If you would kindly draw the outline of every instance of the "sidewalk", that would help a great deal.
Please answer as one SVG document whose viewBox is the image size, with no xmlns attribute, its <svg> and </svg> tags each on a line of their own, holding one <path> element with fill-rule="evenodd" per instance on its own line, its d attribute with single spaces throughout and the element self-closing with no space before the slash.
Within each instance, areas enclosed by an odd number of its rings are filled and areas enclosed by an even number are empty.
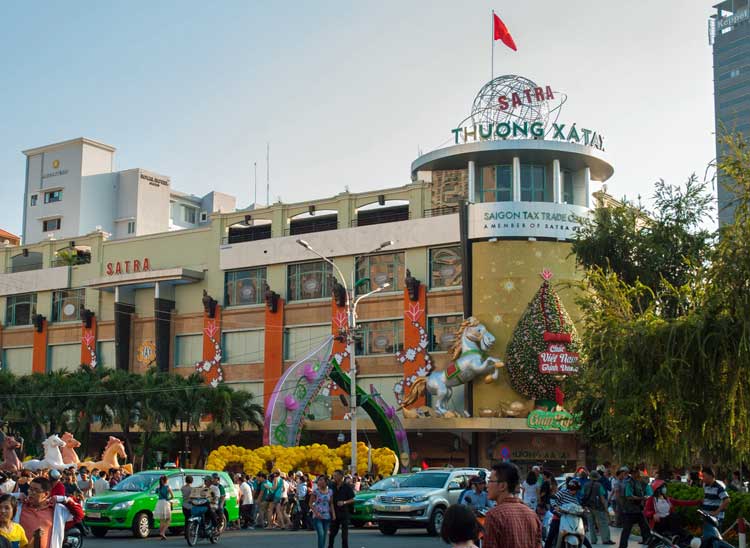
<svg viewBox="0 0 750 548">
<path fill-rule="evenodd" d="M 616 548 L 619 544 L 621 529 L 616 527 L 610 526 L 610 531 L 611 539 L 618 544 L 612 545 L 595 544 L 592 546 L 599 547 L 612 546 Z M 640 548 L 644 546 L 639 543 L 642 537 L 631 534 L 628 545 L 628 548 Z"/>
</svg>

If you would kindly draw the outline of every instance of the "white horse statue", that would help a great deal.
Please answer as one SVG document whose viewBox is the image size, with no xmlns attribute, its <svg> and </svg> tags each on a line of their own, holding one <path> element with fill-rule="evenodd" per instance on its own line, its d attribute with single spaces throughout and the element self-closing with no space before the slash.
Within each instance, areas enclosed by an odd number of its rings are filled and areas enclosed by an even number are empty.
<svg viewBox="0 0 750 548">
<path fill-rule="evenodd" d="M 56 434 L 52 434 L 43 442 L 44 452 L 44 459 L 40 460 L 34 459 L 24 462 L 23 465 L 24 469 L 35 471 L 42 469 L 49 469 L 64 470 L 76 465 L 69 464 L 65 464 L 63 460 L 60 448 L 65 447 L 66 443 Z"/>
<path fill-rule="evenodd" d="M 475 317 L 471 317 L 462 322 L 457 335 L 457 339 L 451 350 L 453 362 L 443 371 L 433 371 L 426 377 L 420 377 L 413 383 L 409 392 L 402 400 L 401 407 L 405 408 L 413 404 L 427 391 L 434 397 L 434 408 L 438 415 L 445 416 L 453 413 L 446 407 L 452 396 L 452 387 L 467 383 L 483 375 L 485 383 L 491 383 L 499 378 L 499 370 L 505 364 L 497 358 L 486 356 L 486 352 L 491 348 L 495 341 L 495 337 Z"/>
</svg>

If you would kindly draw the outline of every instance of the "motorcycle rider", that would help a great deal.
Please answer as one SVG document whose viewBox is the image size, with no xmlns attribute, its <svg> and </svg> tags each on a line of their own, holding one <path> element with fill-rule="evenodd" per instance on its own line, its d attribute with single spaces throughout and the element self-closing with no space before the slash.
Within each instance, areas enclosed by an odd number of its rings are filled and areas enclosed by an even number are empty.
<svg viewBox="0 0 750 548">
<path fill-rule="evenodd" d="M 479 510 L 486 510 L 489 506 L 488 495 L 485 489 L 486 483 L 478 476 L 476 476 L 471 478 L 469 482 L 470 490 L 463 494 L 459 503 L 468 507 L 476 511 Z"/>
<path fill-rule="evenodd" d="M 212 527 L 216 527 L 218 520 L 216 511 L 218 507 L 218 502 L 220 497 L 220 493 L 218 487 L 214 485 L 211 476 L 205 476 L 203 486 L 194 488 L 191 493 L 191 505 L 194 507 L 204 505 L 206 506 L 206 515 Z M 197 504 L 198 499 L 204 499 L 208 502 L 204 504 Z"/>
<path fill-rule="evenodd" d="M 556 546 L 560 528 L 560 507 L 569 503 L 578 504 L 578 494 L 580 490 L 580 483 L 577 478 L 573 478 L 568 481 L 566 486 L 560 489 L 552 499 L 552 510 L 554 515 L 544 544 L 544 548 L 553 548 Z M 588 538 L 584 537 L 583 541 L 586 548 L 592 548 L 591 544 Z"/>
</svg>

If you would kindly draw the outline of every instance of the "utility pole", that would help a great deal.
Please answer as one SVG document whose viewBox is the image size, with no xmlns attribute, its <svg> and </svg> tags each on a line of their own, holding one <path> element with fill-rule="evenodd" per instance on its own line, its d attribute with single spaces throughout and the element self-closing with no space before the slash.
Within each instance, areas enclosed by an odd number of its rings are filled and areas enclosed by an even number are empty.
<svg viewBox="0 0 750 548">
<path fill-rule="evenodd" d="M 267 142 L 267 182 L 266 186 L 267 194 L 267 201 L 266 206 L 270 205 L 270 144 L 271 143 Z"/>
<path fill-rule="evenodd" d="M 257 162 L 254 162 L 254 200 L 253 204 L 255 209 L 257 206 Z"/>
</svg>

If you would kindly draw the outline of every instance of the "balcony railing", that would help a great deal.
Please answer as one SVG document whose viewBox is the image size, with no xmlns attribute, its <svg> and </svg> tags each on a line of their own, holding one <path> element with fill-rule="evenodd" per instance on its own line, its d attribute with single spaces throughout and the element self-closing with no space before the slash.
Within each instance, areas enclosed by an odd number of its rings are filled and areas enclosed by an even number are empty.
<svg viewBox="0 0 750 548">
<path fill-rule="evenodd" d="M 402 206 L 387 208 L 381 210 L 375 209 L 362 211 L 358 212 L 357 217 L 351 221 L 351 227 L 357 227 L 388 223 L 408 220 L 410 217 L 409 208 L 407 204 L 406 206 Z"/>
<path fill-rule="evenodd" d="M 333 215 L 328 216 L 322 216 L 316 219 L 307 219 L 290 222 L 290 226 L 285 231 L 285 235 L 297 235 L 334 230 L 339 228 L 337 216 Z"/>
<path fill-rule="evenodd" d="M 255 226 L 254 227 L 242 228 L 230 228 L 229 233 L 227 237 L 222 238 L 222 244 L 231 244 L 252 241 L 262 240 L 271 238 L 271 224 Z"/>
</svg>

